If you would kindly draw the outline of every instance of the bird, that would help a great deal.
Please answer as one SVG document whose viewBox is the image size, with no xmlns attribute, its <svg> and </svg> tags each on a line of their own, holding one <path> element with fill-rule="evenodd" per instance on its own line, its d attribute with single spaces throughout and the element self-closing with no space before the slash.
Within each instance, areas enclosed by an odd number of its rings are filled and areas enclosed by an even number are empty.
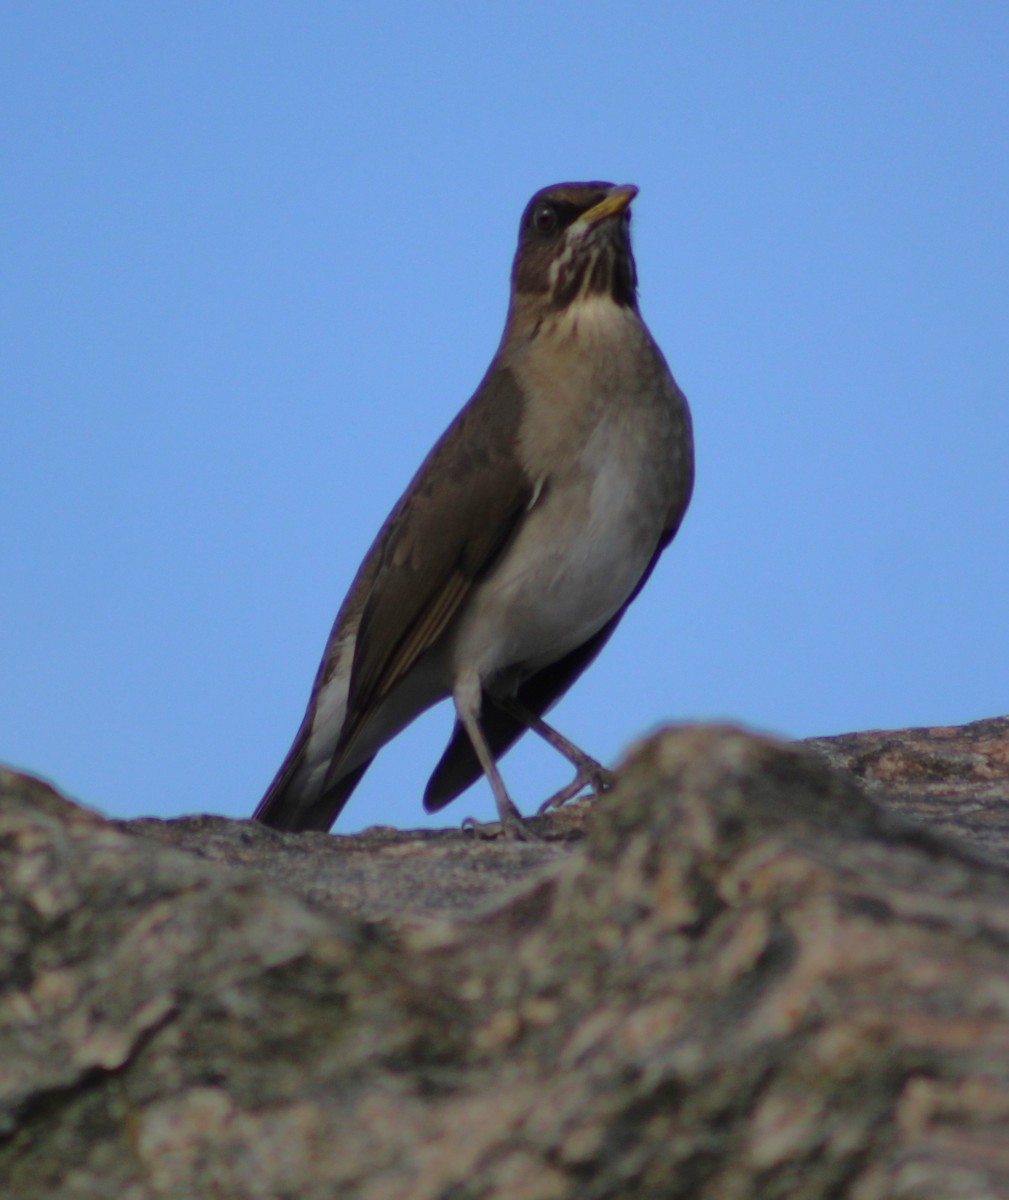
<svg viewBox="0 0 1009 1200">
<path fill-rule="evenodd" d="M 637 186 L 583 182 L 552 185 L 535 192 L 521 216 L 505 326 L 497 351 L 476 391 L 427 455 L 368 550 L 332 627 L 298 734 L 252 818 L 279 831 L 329 830 L 379 750 L 430 706 L 451 697 L 456 719 L 448 746 L 429 779 L 423 800 L 427 812 L 439 811 L 484 774 L 494 795 L 499 822 L 487 835 L 536 840 L 508 793 L 496 762 L 527 730 L 535 731 L 573 763 L 576 777 L 540 809 L 566 801 L 590 784 L 596 793 L 609 787 L 614 776 L 543 720 L 545 715 L 598 655 L 678 530 L 691 498 L 695 473 L 690 408 L 639 311 L 636 266 L 630 243 L 630 208 Z"/>
</svg>

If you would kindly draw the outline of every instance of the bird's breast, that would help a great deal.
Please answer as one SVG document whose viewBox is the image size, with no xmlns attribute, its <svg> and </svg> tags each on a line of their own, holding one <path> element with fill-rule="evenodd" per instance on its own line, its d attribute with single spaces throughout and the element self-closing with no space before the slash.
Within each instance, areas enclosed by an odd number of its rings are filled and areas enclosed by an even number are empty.
<svg viewBox="0 0 1009 1200">
<path fill-rule="evenodd" d="M 556 661 L 594 635 L 621 609 L 647 569 L 665 532 L 677 523 L 689 496 L 692 476 L 690 414 L 664 360 L 636 312 L 602 296 L 575 302 L 509 353 L 509 365 L 521 389 L 523 404 L 516 451 L 536 497 L 498 562 L 478 584 L 456 628 L 449 656 L 454 677 L 475 672 L 483 682 L 510 674 L 520 677 Z"/>
<path fill-rule="evenodd" d="M 477 587 L 454 640 L 452 659 L 462 669 L 475 670 L 483 681 L 514 669 L 520 676 L 554 662 L 592 636 L 622 607 L 649 565 L 663 531 L 669 511 L 674 437 L 670 423 L 661 420 L 654 426 L 620 407 L 602 419 L 581 446 L 568 448 L 567 462 L 550 476 L 499 563 Z"/>
</svg>

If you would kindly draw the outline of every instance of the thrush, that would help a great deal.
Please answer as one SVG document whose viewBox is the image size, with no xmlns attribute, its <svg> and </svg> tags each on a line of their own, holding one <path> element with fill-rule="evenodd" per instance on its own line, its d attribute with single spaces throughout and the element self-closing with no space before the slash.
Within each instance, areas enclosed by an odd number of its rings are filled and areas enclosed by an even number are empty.
<svg viewBox="0 0 1009 1200">
<path fill-rule="evenodd" d="M 577 768 L 573 781 L 547 803 L 559 803 L 591 784 L 605 788 L 610 773 L 542 720 L 603 648 L 681 524 L 693 487 L 693 441 L 688 405 L 638 311 L 636 268 L 630 245 L 630 207 L 638 188 L 593 182 L 553 185 L 534 194 L 522 216 L 505 328 L 497 351 L 477 390 L 424 460 L 368 551 L 333 625 L 298 735 L 253 817 L 280 830 L 328 830 L 379 750 L 428 707 L 451 696 L 457 719 L 450 741 L 426 788 L 423 806 L 437 812 L 485 774 L 506 836 L 530 836 L 498 772 L 497 761 L 529 728 L 544 737 Z"/>
</svg>

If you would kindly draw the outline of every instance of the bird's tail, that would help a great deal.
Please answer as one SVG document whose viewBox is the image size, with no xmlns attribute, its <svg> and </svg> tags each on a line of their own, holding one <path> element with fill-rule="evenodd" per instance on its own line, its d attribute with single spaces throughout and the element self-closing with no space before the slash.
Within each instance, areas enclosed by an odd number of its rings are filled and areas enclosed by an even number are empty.
<svg viewBox="0 0 1009 1200">
<path fill-rule="evenodd" d="M 253 819 L 275 829 L 285 831 L 329 831 L 373 759 L 368 759 L 337 779 L 327 781 L 326 762 L 321 765 L 308 762 L 306 755 L 310 723 L 307 715 L 292 747 L 265 794 L 253 813 Z"/>
</svg>

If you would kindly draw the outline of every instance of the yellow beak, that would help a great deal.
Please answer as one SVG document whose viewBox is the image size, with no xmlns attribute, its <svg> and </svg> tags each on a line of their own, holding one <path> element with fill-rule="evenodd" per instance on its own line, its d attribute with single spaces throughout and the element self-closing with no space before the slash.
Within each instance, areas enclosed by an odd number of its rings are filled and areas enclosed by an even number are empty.
<svg viewBox="0 0 1009 1200">
<path fill-rule="evenodd" d="M 638 194 L 639 190 L 635 185 L 621 185 L 613 189 L 605 198 L 582 215 L 580 221 L 590 225 L 594 225 L 601 221 L 624 212 Z"/>
</svg>

